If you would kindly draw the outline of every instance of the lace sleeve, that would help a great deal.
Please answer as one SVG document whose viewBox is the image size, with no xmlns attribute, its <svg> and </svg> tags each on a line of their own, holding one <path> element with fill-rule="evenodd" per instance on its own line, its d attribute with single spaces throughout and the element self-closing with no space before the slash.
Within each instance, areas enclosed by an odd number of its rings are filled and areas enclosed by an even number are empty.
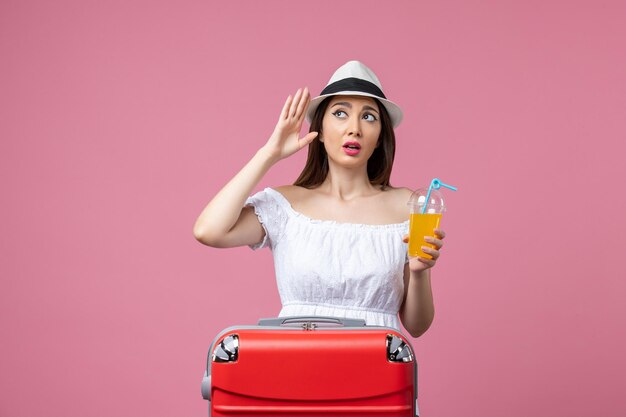
<svg viewBox="0 0 626 417">
<path fill-rule="evenodd" d="M 286 214 L 284 209 L 274 197 L 267 192 L 267 188 L 248 198 L 245 203 L 245 206 L 252 206 L 265 232 L 265 235 L 262 241 L 253 245 L 248 245 L 251 249 L 255 250 L 266 247 L 273 248 L 279 240 L 283 233 L 286 221 Z"/>
</svg>

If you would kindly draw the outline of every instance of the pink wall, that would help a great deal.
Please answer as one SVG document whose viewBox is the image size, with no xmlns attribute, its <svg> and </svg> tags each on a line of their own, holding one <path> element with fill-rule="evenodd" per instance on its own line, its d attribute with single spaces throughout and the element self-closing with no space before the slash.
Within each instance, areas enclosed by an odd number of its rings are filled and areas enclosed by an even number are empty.
<svg viewBox="0 0 626 417">
<path fill-rule="evenodd" d="M 443 255 L 433 274 L 437 313 L 433 328 L 414 343 L 420 364 L 421 407 L 424 416 L 623 416 L 626 367 L 624 256 L 626 230 L 624 193 L 626 124 L 626 4 L 622 1 L 404 1 L 300 2 L 278 1 L 116 1 L 100 2 L 70 1 L 4 1 L 0 3 L 0 178 L 2 189 L 0 248 L 0 416 L 197 416 L 206 414 L 199 388 L 207 347 L 221 328 L 276 315 L 280 309 L 269 251 L 217 250 L 201 246 L 192 239 L 192 223 L 211 196 L 245 163 L 270 134 L 285 97 L 305 84 L 318 94 L 335 68 L 350 59 L 361 59 L 378 73 L 388 96 L 405 109 L 405 121 L 397 131 L 399 147 L 393 183 L 416 188 L 437 176 L 461 189 L 447 194 L 450 209 L 442 224 L 448 233 Z M 276 166 L 258 187 L 292 182 L 303 162 L 304 153 Z"/>
</svg>

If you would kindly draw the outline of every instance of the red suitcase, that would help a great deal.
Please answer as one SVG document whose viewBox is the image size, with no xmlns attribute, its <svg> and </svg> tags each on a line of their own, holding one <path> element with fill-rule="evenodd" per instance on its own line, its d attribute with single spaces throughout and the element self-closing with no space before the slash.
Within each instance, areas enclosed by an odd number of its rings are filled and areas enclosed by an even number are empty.
<svg viewBox="0 0 626 417">
<path fill-rule="evenodd" d="M 363 320 L 322 317 L 291 317 L 261 320 L 257 326 L 241 326 L 228 328 L 217 336 L 210 348 L 202 388 L 203 397 L 209 401 L 209 417 L 231 416 L 325 416 L 405 416 L 417 416 L 417 367 L 412 348 L 406 338 L 395 329 L 376 326 L 366 326 Z"/>
</svg>

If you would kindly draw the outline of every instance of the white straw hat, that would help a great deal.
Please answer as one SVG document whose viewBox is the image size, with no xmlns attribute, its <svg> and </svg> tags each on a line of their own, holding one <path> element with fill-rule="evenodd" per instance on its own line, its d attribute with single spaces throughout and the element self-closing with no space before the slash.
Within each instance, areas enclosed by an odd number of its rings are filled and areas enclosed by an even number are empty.
<svg viewBox="0 0 626 417">
<path fill-rule="evenodd" d="M 387 99 L 383 93 L 381 84 L 374 72 L 362 63 L 354 60 L 348 62 L 336 70 L 326 86 L 322 91 L 319 96 L 312 99 L 307 110 L 306 118 L 308 123 L 310 123 L 315 112 L 320 103 L 327 97 L 337 95 L 354 95 L 372 97 L 379 100 L 388 112 L 394 128 L 399 125 L 403 117 L 403 113 L 399 106 Z"/>
</svg>

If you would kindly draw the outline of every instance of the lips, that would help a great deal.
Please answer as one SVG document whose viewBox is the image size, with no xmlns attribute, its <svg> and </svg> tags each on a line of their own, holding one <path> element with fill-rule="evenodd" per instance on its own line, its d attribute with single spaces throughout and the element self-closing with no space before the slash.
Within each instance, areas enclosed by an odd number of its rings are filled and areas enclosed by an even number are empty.
<svg viewBox="0 0 626 417">
<path fill-rule="evenodd" d="M 345 153 L 351 156 L 357 155 L 360 152 L 361 146 L 358 142 L 347 142 L 343 144 L 343 148 Z"/>
<path fill-rule="evenodd" d="M 351 149 L 355 150 L 359 150 L 361 149 L 361 145 L 357 142 L 346 142 L 345 144 L 344 142 L 343 148 Z"/>
</svg>

